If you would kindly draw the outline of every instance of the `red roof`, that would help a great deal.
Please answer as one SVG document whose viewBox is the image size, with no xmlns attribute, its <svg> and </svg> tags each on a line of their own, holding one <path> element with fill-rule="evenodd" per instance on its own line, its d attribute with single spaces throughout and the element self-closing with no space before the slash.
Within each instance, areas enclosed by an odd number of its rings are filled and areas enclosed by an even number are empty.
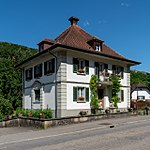
<svg viewBox="0 0 150 150">
<path fill-rule="evenodd" d="M 90 51 L 95 51 L 92 46 L 89 45 L 88 42 L 89 41 L 93 39 L 103 42 L 105 42 L 99 38 L 96 37 L 91 35 L 85 31 L 77 25 L 75 24 L 73 24 L 69 27 L 56 38 L 55 40 L 45 39 L 39 43 L 39 44 L 45 41 L 46 42 L 50 42 L 50 41 L 54 43 L 58 43 L 57 42 L 64 45 L 76 48 L 89 50 Z M 125 58 L 125 57 L 116 52 L 106 45 L 104 44 L 102 44 L 102 51 L 99 52 L 99 53 L 113 56 L 121 58 Z"/>
</svg>

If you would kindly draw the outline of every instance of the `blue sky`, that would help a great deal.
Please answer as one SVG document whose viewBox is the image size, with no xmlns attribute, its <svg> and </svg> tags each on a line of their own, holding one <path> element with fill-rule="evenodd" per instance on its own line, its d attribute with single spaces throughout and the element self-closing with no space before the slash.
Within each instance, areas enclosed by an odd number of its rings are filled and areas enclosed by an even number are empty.
<svg viewBox="0 0 150 150">
<path fill-rule="evenodd" d="M 149 8 L 150 4 L 150 0 L 0 0 L 0 41 L 8 42 L 22 45 L 34 48 L 37 48 L 37 43 L 45 38 L 49 38 L 53 39 L 56 37 L 70 25 L 68 18 L 72 16 L 77 16 L 80 20 L 78 25 L 91 34 L 100 38 L 104 40 L 107 45 L 121 54 L 130 59 L 142 62 L 142 64 L 138 66 L 131 68 L 137 70 L 150 72 L 149 60 L 150 50 L 150 10 Z"/>
</svg>

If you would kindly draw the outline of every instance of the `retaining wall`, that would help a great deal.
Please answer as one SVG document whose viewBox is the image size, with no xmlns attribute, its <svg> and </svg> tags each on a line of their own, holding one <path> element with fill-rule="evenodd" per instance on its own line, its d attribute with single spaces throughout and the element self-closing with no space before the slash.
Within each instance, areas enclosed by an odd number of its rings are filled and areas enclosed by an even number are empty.
<svg viewBox="0 0 150 150">
<path fill-rule="evenodd" d="M 125 112 L 120 113 L 104 114 L 91 115 L 81 116 L 77 116 L 67 117 L 55 119 L 42 119 L 32 118 L 22 117 L 15 119 L 0 122 L 0 127 L 9 127 L 24 126 L 30 126 L 40 128 L 46 129 L 47 128 L 55 126 L 71 124 L 76 123 L 80 123 L 85 122 L 98 120 L 103 119 L 114 118 L 123 117 L 127 117 L 133 115 L 133 114 Z M 135 113 L 134 115 L 136 115 Z"/>
</svg>

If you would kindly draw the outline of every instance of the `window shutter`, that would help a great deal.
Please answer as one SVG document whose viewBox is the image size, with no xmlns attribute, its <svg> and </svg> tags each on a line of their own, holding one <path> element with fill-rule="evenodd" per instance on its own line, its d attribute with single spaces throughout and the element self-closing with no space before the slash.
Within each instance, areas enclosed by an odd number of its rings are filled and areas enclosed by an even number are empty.
<svg viewBox="0 0 150 150">
<path fill-rule="evenodd" d="M 39 77 L 43 76 L 42 75 L 42 64 L 40 64 L 39 67 Z"/>
<path fill-rule="evenodd" d="M 47 73 L 47 62 L 44 62 L 44 75 L 48 74 Z"/>
<path fill-rule="evenodd" d="M 77 101 L 77 87 L 73 87 L 73 100 L 74 102 Z"/>
<path fill-rule="evenodd" d="M 85 60 L 86 73 L 87 74 L 89 74 L 89 61 L 87 60 Z"/>
<path fill-rule="evenodd" d="M 37 76 L 37 66 L 35 66 L 34 69 L 34 78 L 38 77 Z"/>
<path fill-rule="evenodd" d="M 99 74 L 99 66 L 98 62 L 95 62 L 95 75 L 98 76 Z"/>
<path fill-rule="evenodd" d="M 124 76 L 124 69 L 125 68 L 121 67 L 121 77 L 123 80 Z"/>
<path fill-rule="evenodd" d="M 121 100 L 123 103 L 124 99 L 124 90 L 121 90 Z"/>
<path fill-rule="evenodd" d="M 51 73 L 54 73 L 55 71 L 55 58 L 53 58 L 51 62 L 52 64 L 52 68 Z"/>
<path fill-rule="evenodd" d="M 73 58 L 73 72 L 77 72 L 78 70 L 78 65 L 79 63 L 77 58 Z"/>
<path fill-rule="evenodd" d="M 86 88 L 86 102 L 89 102 L 89 88 Z"/>
<path fill-rule="evenodd" d="M 34 69 L 30 68 L 30 81 L 32 78 L 32 74 L 33 76 L 32 70 Z"/>
<path fill-rule="evenodd" d="M 104 64 L 104 69 L 108 69 L 108 64 Z"/>
</svg>

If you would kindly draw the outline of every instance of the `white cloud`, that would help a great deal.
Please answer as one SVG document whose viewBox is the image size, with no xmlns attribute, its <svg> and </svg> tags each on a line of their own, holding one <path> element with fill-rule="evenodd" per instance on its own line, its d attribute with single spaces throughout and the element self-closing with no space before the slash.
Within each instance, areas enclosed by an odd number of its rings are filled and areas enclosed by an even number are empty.
<svg viewBox="0 0 150 150">
<path fill-rule="evenodd" d="M 122 1 L 121 6 L 124 7 L 128 7 L 131 6 L 127 3 L 123 3 Z"/>
<path fill-rule="evenodd" d="M 90 25 L 89 21 L 86 20 L 83 25 L 85 26 L 89 26 Z"/>
</svg>

